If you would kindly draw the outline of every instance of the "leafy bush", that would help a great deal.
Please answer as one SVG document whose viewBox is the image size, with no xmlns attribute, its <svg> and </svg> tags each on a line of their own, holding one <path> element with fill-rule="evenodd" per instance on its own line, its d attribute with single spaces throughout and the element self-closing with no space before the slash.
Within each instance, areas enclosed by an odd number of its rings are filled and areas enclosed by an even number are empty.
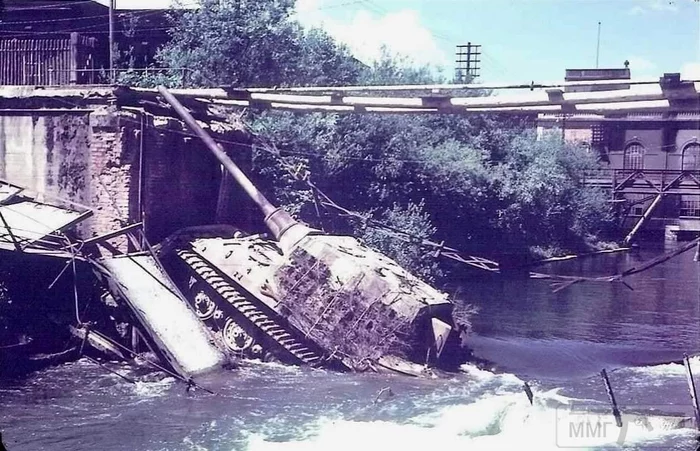
<svg viewBox="0 0 700 451">
<path fill-rule="evenodd" d="M 433 282 L 442 275 L 438 262 L 421 244 L 422 240 L 431 239 L 436 231 L 430 220 L 429 215 L 424 212 L 424 203 L 417 204 L 409 203 L 405 208 L 395 203 L 391 209 L 383 211 L 379 219 L 385 224 L 395 229 L 404 231 L 407 235 L 398 234 L 387 229 L 359 224 L 356 234 L 369 246 L 392 258 L 401 266 L 408 269 L 417 276 L 429 282 Z"/>
</svg>

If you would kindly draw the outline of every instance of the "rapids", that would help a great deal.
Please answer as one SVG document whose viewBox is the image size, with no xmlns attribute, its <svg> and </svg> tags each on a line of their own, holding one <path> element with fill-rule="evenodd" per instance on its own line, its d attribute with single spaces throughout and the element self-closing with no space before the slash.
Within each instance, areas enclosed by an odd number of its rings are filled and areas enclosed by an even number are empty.
<svg viewBox="0 0 700 451">
<path fill-rule="evenodd" d="M 628 280 L 635 290 L 612 284 L 582 284 L 553 295 L 545 282 L 514 278 L 464 280 L 455 297 L 480 306 L 471 343 L 477 355 L 494 362 L 493 371 L 466 364 L 460 373 L 445 379 L 420 380 L 397 376 L 362 374 L 339 374 L 327 371 L 251 362 L 229 372 L 199 379 L 199 384 L 215 391 L 215 396 L 202 391 L 187 393 L 182 383 L 123 364 L 111 363 L 111 367 L 140 380 L 132 385 L 85 360 L 47 369 L 22 379 L 0 381 L 0 426 L 8 451 L 110 450 L 390 450 L 463 449 L 467 450 L 628 449 L 694 449 L 696 432 L 663 415 L 692 416 L 683 365 L 674 362 L 685 353 L 700 354 L 700 266 L 692 261 L 692 252 Z M 661 249 L 650 250 L 561 263 L 548 269 L 567 274 L 610 274 L 656 255 Z M 625 421 L 622 429 L 612 425 L 607 398 L 598 372 L 606 367 Z M 534 402 L 531 406 L 521 387 L 526 380 L 534 391 Z M 690 359 L 696 375 L 700 375 L 700 357 Z M 393 396 L 376 397 L 384 387 L 390 387 Z"/>
</svg>

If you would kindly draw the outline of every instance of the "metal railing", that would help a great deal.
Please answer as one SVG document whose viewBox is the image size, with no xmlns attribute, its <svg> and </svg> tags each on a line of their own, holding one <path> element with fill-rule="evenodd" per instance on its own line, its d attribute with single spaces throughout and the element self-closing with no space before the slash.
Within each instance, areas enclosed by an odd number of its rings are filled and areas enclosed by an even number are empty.
<svg viewBox="0 0 700 451">
<path fill-rule="evenodd" d="M 624 169 L 602 168 L 601 169 L 586 171 L 584 178 L 584 182 L 588 184 L 611 187 L 617 190 L 636 185 L 642 184 L 646 185 L 650 188 L 662 191 L 673 188 L 687 188 L 691 187 L 700 191 L 700 169 Z"/>
<path fill-rule="evenodd" d="M 89 68 L 73 70 L 65 70 L 49 68 L 48 72 L 57 75 L 49 77 L 49 81 L 58 79 L 59 83 L 47 83 L 48 86 L 53 86 L 71 84 L 110 85 L 124 80 L 130 76 L 167 76 L 178 75 L 185 85 L 191 77 L 192 69 L 179 67 L 175 68 L 166 67 L 164 68 L 152 68 L 115 68 L 111 71 L 107 68 Z M 78 83 L 67 83 L 63 82 L 67 77 L 63 74 L 67 72 L 76 72 Z"/>
</svg>

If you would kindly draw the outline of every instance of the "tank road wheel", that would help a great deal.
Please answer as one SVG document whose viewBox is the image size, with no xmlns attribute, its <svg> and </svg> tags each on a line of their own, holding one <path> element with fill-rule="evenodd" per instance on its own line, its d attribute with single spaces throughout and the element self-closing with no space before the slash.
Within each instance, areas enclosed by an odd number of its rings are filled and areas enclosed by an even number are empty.
<svg viewBox="0 0 700 451">
<path fill-rule="evenodd" d="M 214 302 L 206 292 L 202 290 L 198 290 L 194 298 L 194 309 L 197 316 L 202 320 L 207 320 L 213 317 L 215 313 L 216 309 L 216 305 Z"/>
<path fill-rule="evenodd" d="M 232 319 L 228 318 L 226 323 L 222 331 L 224 342 L 231 351 L 240 353 L 245 351 L 253 345 L 254 339 L 239 325 Z"/>
</svg>

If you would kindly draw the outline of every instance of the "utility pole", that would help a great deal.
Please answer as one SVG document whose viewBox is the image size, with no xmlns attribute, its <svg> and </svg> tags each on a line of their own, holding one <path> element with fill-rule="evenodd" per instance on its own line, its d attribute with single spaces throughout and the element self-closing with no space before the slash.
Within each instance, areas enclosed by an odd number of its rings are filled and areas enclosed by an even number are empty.
<svg viewBox="0 0 700 451">
<path fill-rule="evenodd" d="M 110 0 L 109 3 L 109 75 L 110 83 L 113 84 L 115 83 L 114 65 L 114 18 L 115 0 Z"/>
<path fill-rule="evenodd" d="M 599 61 L 600 47 L 601 27 L 601 23 L 599 20 L 598 25 L 597 41 L 596 54 L 596 69 L 600 68 L 599 67 Z"/>
<path fill-rule="evenodd" d="M 470 41 L 465 45 L 457 45 L 456 56 L 455 82 L 462 83 L 471 79 L 478 77 L 480 68 L 481 45 L 472 44 Z"/>
<path fill-rule="evenodd" d="M 698 36 L 699 42 L 698 40 L 699 45 L 698 50 L 698 62 L 700 65 L 700 0 L 694 0 L 698 5 L 699 20 L 698 25 L 699 27 L 698 32 Z"/>
</svg>

